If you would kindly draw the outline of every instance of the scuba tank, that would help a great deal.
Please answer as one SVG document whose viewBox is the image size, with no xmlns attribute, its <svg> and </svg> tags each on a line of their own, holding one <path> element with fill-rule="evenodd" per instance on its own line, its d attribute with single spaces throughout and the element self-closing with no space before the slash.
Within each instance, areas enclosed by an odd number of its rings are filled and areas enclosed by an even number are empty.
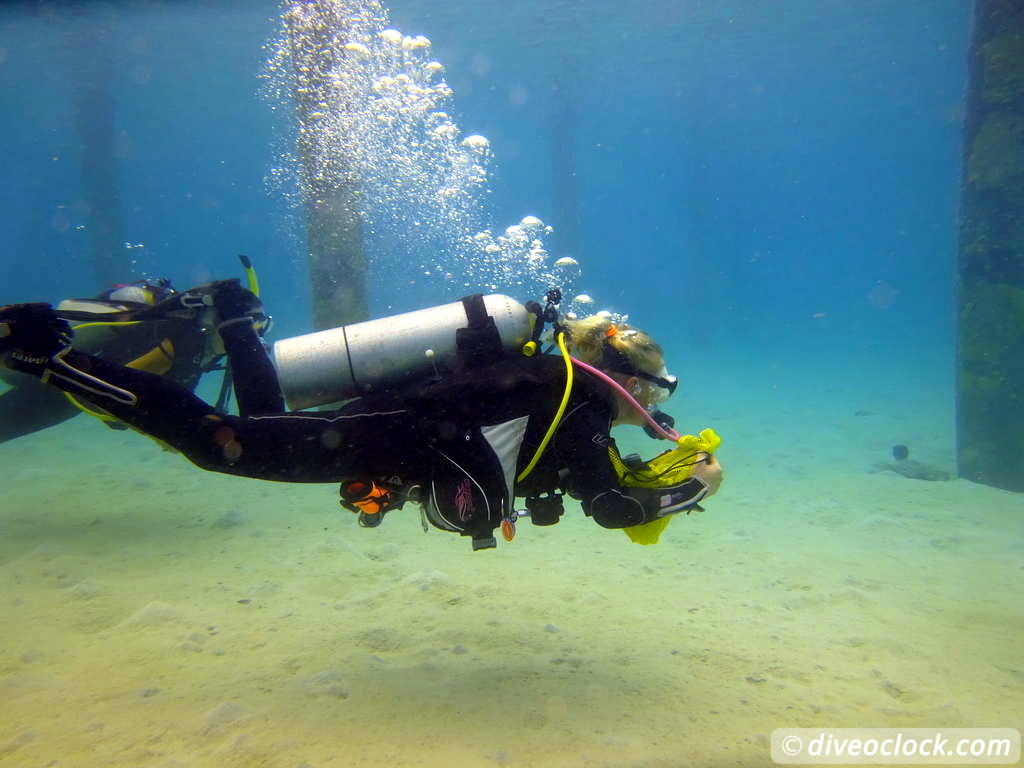
<svg viewBox="0 0 1024 768">
<path fill-rule="evenodd" d="M 290 410 L 301 410 L 340 401 L 451 369 L 458 363 L 459 352 L 477 352 L 472 347 L 478 343 L 517 353 L 532 336 L 535 317 L 525 306 L 508 296 L 497 294 L 483 296 L 476 294 L 456 302 L 280 340 L 273 345 L 280 386 Z"/>
</svg>

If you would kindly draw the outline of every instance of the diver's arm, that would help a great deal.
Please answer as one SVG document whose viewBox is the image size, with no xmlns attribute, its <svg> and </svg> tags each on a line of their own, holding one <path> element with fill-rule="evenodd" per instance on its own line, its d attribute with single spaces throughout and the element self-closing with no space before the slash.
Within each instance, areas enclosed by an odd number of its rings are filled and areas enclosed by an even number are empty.
<svg viewBox="0 0 1024 768">
<path fill-rule="evenodd" d="M 608 490 L 594 498 L 590 504 L 590 513 L 599 524 L 608 528 L 619 528 L 632 526 L 693 509 L 708 495 L 708 484 L 698 477 L 691 477 L 675 486 L 654 488 L 634 487 Z"/>
<path fill-rule="evenodd" d="M 696 475 L 672 487 L 652 488 L 622 487 L 608 456 L 608 447 L 610 440 L 608 416 L 590 402 L 574 411 L 559 427 L 560 442 L 572 446 L 564 455 L 568 466 L 572 495 L 580 499 L 585 513 L 604 528 L 622 528 L 641 524 L 668 515 L 690 509 L 708 495 L 709 483 Z"/>
<path fill-rule="evenodd" d="M 620 485 L 608 455 L 608 447 L 612 440 L 610 436 L 610 412 L 596 400 L 590 400 L 581 404 L 570 412 L 559 426 L 556 439 L 562 457 L 569 472 L 567 480 L 570 494 L 581 501 L 584 512 L 605 528 L 619 528 L 638 524 L 646 518 L 643 503 L 630 497 Z"/>
<path fill-rule="evenodd" d="M 648 488 L 638 487 L 612 487 L 597 493 L 584 507 L 597 523 L 606 528 L 620 528 L 633 526 L 692 509 L 708 495 L 708 485 L 699 477 L 691 477 L 681 483 L 671 487 Z"/>
</svg>

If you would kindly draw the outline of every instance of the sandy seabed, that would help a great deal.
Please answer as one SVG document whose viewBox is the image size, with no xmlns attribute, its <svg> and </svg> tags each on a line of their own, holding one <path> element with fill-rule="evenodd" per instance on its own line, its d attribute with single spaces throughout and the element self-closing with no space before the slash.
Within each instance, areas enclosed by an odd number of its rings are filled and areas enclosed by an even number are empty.
<svg viewBox="0 0 1024 768">
<path fill-rule="evenodd" d="M 84 418 L 0 447 L 5 472 L 0 531 L 0 766 L 82 767 L 568 766 L 634 767 L 771 765 L 768 740 L 774 728 L 794 726 L 1023 727 L 1024 705 L 1024 496 L 960 481 L 928 483 L 870 470 L 896 440 L 923 447 L 915 456 L 952 468 L 950 418 L 904 393 L 835 388 L 796 396 L 782 382 L 750 404 L 739 390 L 707 398 L 701 420 L 721 430 L 728 484 L 703 514 L 676 519 L 657 547 L 641 547 L 586 520 L 572 503 L 559 526 L 541 529 L 522 522 L 516 540 L 491 552 L 471 553 L 469 541 L 433 530 L 424 536 L 414 509 L 393 513 L 378 530 L 359 529 L 330 486 L 289 486 L 206 474 L 136 434 L 110 431 Z M 652 454 L 661 447 L 629 437 L 625 442 Z"/>
</svg>

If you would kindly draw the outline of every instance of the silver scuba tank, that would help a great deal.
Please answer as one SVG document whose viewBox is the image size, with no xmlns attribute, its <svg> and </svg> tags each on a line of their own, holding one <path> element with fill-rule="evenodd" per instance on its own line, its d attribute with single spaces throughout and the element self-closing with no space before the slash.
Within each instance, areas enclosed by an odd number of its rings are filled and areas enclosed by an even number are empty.
<svg viewBox="0 0 1024 768">
<path fill-rule="evenodd" d="M 273 348 L 281 388 L 290 409 L 299 410 L 339 401 L 422 377 L 436 370 L 440 373 L 450 369 L 456 358 L 456 331 L 469 325 L 464 302 L 456 302 L 280 340 Z M 492 294 L 483 297 L 484 308 L 493 320 L 505 350 L 516 351 L 531 338 L 533 316 L 522 304 L 505 295 Z"/>
</svg>

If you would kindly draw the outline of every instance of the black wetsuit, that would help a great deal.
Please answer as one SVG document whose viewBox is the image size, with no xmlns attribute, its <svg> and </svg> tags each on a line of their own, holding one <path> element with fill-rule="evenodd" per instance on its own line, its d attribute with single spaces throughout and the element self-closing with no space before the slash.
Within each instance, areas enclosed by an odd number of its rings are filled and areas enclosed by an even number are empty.
<svg viewBox="0 0 1024 768">
<path fill-rule="evenodd" d="M 365 395 L 335 411 L 285 412 L 275 373 L 259 338 L 247 322 L 221 329 L 233 371 L 241 417 L 221 413 L 175 382 L 73 350 L 63 358 L 72 367 L 136 395 L 133 406 L 87 393 L 82 394 L 129 424 L 173 446 L 202 469 L 281 482 L 335 482 L 361 478 L 386 478 L 394 485 L 421 484 L 428 492 L 427 518 L 437 526 L 483 540 L 512 510 L 513 498 L 553 490 L 557 484 L 581 501 L 585 512 L 603 526 L 613 528 L 639 524 L 657 517 L 664 489 L 621 488 L 608 455 L 614 404 L 607 385 L 578 370 L 565 413 L 536 470 L 510 493 L 513 477 L 525 468 L 548 429 L 564 393 L 566 372 L 562 358 L 551 355 L 506 358 L 398 389 Z M 703 496 L 704 484 L 694 481 L 688 491 L 696 502 Z M 71 383 L 54 381 L 60 387 L 80 392 Z"/>
<path fill-rule="evenodd" d="M 202 374 L 206 341 L 193 320 L 169 318 L 115 327 L 83 349 L 109 361 L 123 365 L 139 358 L 156 349 L 169 368 L 162 374 L 188 390 L 194 389 Z M 60 392 L 27 375 L 0 368 L 0 378 L 11 387 L 0 395 L 0 443 L 20 437 L 58 424 L 82 413 L 81 409 Z M 103 314 L 97 314 L 97 321 L 103 322 Z"/>
</svg>

